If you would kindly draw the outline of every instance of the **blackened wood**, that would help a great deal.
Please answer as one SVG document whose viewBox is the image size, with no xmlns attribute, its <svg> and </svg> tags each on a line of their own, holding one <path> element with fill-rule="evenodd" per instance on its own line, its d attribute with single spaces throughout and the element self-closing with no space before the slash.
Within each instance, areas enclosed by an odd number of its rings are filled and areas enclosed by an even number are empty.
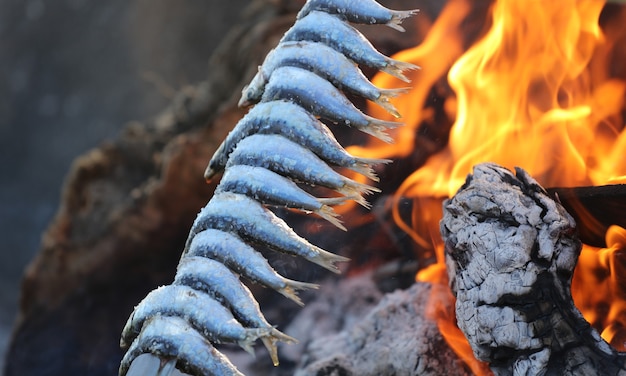
<svg viewBox="0 0 626 376">
<path fill-rule="evenodd" d="M 570 292 L 571 280 L 581 247 L 573 219 L 560 204 L 551 198 L 546 191 L 523 170 L 517 169 L 515 177 L 510 171 L 493 164 L 483 164 L 475 167 L 465 184 L 453 198 L 445 202 L 441 230 L 445 242 L 446 262 L 451 288 L 457 299 L 455 308 L 458 324 L 470 343 L 477 358 L 488 362 L 496 375 L 626 375 L 626 355 L 615 350 L 587 323 L 573 303 Z"/>
<path fill-rule="evenodd" d="M 609 226 L 616 225 L 626 228 L 626 184 L 582 187 L 568 188 L 548 188 L 547 190 L 550 195 L 562 204 L 565 208 L 574 218 L 577 224 L 581 240 L 586 244 L 598 247 L 606 247 L 605 240 L 605 234 Z"/>
</svg>

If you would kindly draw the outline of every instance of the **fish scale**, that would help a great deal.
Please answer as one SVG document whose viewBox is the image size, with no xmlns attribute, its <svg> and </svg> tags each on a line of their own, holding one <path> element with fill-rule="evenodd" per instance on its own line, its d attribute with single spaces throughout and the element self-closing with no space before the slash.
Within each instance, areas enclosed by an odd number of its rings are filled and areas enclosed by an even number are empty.
<svg viewBox="0 0 626 376">
<path fill-rule="evenodd" d="M 278 365 L 277 342 L 293 343 L 294 339 L 282 333 L 267 322 L 252 294 L 240 281 L 241 277 L 273 289 L 301 306 L 297 291 L 318 288 L 315 284 L 287 279 L 276 272 L 260 251 L 267 249 L 303 258 L 333 272 L 341 271 L 335 264 L 349 260 L 311 244 L 268 208 L 274 206 L 288 207 L 317 215 L 344 230 L 332 207 L 349 199 L 369 208 L 363 195 L 380 191 L 375 187 L 352 180 L 335 171 L 332 166 L 348 168 L 376 181 L 372 166 L 390 161 L 352 156 L 338 143 L 329 129 L 316 118 L 321 117 L 340 125 L 348 125 L 387 141 L 391 141 L 385 130 L 401 124 L 369 117 L 354 106 L 343 94 L 345 90 L 381 105 L 394 115 L 398 115 L 387 99 L 403 92 L 378 89 L 367 80 L 357 64 L 369 66 L 389 73 L 408 82 L 404 72 L 418 67 L 391 59 L 376 51 L 366 38 L 348 23 L 383 24 L 403 32 L 400 22 L 417 11 L 396 11 L 385 8 L 373 0 L 308 0 L 293 27 L 285 33 L 278 46 L 259 69 L 259 73 L 242 93 L 240 104 L 257 103 L 238 123 L 213 155 L 205 173 L 207 180 L 224 170 L 224 175 L 212 198 L 199 214 L 190 230 L 174 282 L 150 293 L 133 311 L 122 334 L 121 346 L 129 347 L 120 365 L 119 376 L 154 376 L 128 370 L 136 357 L 148 353 L 161 358 L 162 364 L 175 362 L 181 370 L 193 375 L 241 375 L 234 365 L 211 344 L 226 342 L 236 343 L 251 353 L 254 340 L 258 339 L 265 345 L 274 364 Z M 344 196 L 334 197 L 317 197 L 301 187 L 307 186 L 326 186 Z"/>
</svg>

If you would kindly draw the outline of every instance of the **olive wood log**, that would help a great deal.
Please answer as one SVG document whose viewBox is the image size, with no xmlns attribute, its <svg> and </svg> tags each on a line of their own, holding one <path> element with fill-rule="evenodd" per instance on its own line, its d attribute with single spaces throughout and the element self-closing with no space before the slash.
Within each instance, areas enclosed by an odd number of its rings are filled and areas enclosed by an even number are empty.
<svg viewBox="0 0 626 376">
<path fill-rule="evenodd" d="M 515 176 L 505 168 L 492 164 L 482 164 L 475 167 L 473 173 L 453 198 L 444 202 L 444 215 L 440 226 L 445 245 L 445 257 L 451 288 L 457 300 L 455 308 L 458 325 L 467 338 L 477 359 L 488 362 L 495 375 L 626 375 L 626 354 L 617 352 L 587 323 L 573 303 L 570 291 L 571 279 L 581 248 L 574 220 L 559 203 L 552 199 L 545 190 L 524 171 L 518 168 Z"/>
</svg>

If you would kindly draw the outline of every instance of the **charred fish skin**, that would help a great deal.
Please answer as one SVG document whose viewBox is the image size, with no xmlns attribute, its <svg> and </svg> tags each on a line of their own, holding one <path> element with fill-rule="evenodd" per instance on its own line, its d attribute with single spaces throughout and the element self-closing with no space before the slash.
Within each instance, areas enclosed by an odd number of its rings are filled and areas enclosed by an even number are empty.
<svg viewBox="0 0 626 376">
<path fill-rule="evenodd" d="M 400 25 L 404 19 L 419 13 L 418 9 L 402 11 L 392 10 L 387 8 L 372 0 L 309 0 L 304 6 L 298 14 L 297 19 L 301 19 L 307 15 L 312 11 L 321 11 L 337 15 L 351 22 L 365 24 L 383 24 L 402 32 L 406 30 Z"/>
<path fill-rule="evenodd" d="M 367 39 L 356 29 L 333 15 L 319 11 L 312 11 L 297 21 L 292 28 L 287 31 L 281 40 L 281 43 L 289 41 L 310 41 L 323 43 L 343 54 L 354 62 L 380 70 L 396 77 L 406 82 L 411 82 L 404 74 L 405 71 L 418 69 L 418 67 L 412 64 L 398 61 L 390 58 L 377 51 Z"/>
<path fill-rule="evenodd" d="M 230 155 L 241 140 L 253 134 L 273 134 L 280 135 L 308 149 L 329 164 L 354 170 L 374 181 L 378 180 L 371 166 L 391 162 L 387 160 L 356 157 L 348 153 L 337 141 L 329 128 L 301 106 L 285 100 L 262 102 L 252 108 L 237 124 L 222 143 L 211 159 L 205 172 L 205 179 L 210 179 L 219 172 L 223 171 Z"/>
<path fill-rule="evenodd" d="M 337 265 L 348 259 L 319 248 L 297 233 L 269 208 L 280 206 L 314 213 L 338 227 L 343 227 L 331 207 L 350 199 L 368 208 L 363 195 L 380 191 L 374 187 L 354 181 L 334 170 L 331 166 L 351 169 L 373 180 L 377 179 L 371 166 L 389 161 L 351 156 L 337 141 L 320 117 L 336 124 L 349 125 L 388 141 L 385 131 L 400 124 L 369 117 L 356 108 L 344 95 L 343 90 L 378 103 L 397 116 L 388 99 L 402 92 L 377 89 L 361 73 L 358 64 L 377 68 L 409 82 L 403 72 L 417 67 L 387 57 L 375 50 L 369 41 L 347 22 L 386 24 L 401 31 L 400 21 L 415 12 L 389 10 L 376 5 L 373 0 L 309 0 L 299 15 L 296 23 L 284 36 L 276 50 L 266 59 L 257 76 L 244 92 L 241 104 L 258 102 L 229 134 L 211 159 L 205 173 L 207 179 L 225 171 L 214 195 L 196 218 L 186 241 L 174 282 L 151 293 L 136 307 L 123 331 L 121 345 L 129 348 L 120 365 L 120 376 L 126 375 L 133 360 L 143 353 L 150 353 L 170 362 L 174 359 L 178 368 L 193 375 L 241 375 L 234 365 L 212 345 L 218 343 L 234 343 L 251 353 L 254 341 L 258 339 L 266 346 L 274 365 L 278 365 L 277 342 L 291 343 L 296 341 L 268 323 L 249 289 L 242 283 L 243 279 L 271 288 L 298 304 L 303 305 L 296 291 L 317 288 L 315 284 L 287 279 L 277 272 L 259 250 L 265 249 L 303 258 L 335 273 L 341 271 Z M 306 186 L 321 186 L 337 192 L 345 197 L 316 197 Z"/>
</svg>

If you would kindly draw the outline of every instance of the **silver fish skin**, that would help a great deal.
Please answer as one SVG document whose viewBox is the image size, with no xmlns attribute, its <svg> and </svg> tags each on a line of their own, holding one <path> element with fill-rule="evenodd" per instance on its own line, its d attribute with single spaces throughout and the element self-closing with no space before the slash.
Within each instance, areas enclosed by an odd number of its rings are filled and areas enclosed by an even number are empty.
<svg viewBox="0 0 626 376">
<path fill-rule="evenodd" d="M 368 116 L 355 107 L 335 86 L 314 73 L 300 68 L 292 67 L 280 67 L 274 71 L 265 88 L 262 101 L 267 102 L 283 99 L 291 101 L 303 107 L 314 115 L 321 117 L 334 122 L 354 127 L 379 139 L 386 142 L 392 142 L 392 138 L 384 131 L 402 125 L 402 123 L 385 121 Z"/>
<path fill-rule="evenodd" d="M 420 68 L 412 64 L 392 59 L 377 51 L 371 43 L 357 30 L 337 17 L 327 13 L 318 11 L 310 11 L 307 15 L 297 21 L 292 28 L 288 30 L 282 38 L 280 43 L 291 41 L 310 41 L 323 43 L 336 50 L 357 63 L 381 70 L 408 83 L 410 79 L 404 75 L 405 71 L 414 70 Z"/>
<path fill-rule="evenodd" d="M 303 182 L 310 185 L 328 187 L 354 200 L 365 207 L 370 207 L 362 195 L 380 191 L 376 188 L 356 182 L 340 174 L 334 170 L 312 152 L 301 146 L 279 135 L 267 135 L 255 134 L 241 140 L 230 156 L 226 169 L 236 165 L 247 165 L 265 168 L 296 181 Z"/>
<path fill-rule="evenodd" d="M 350 155 L 337 141 L 328 127 L 317 119 L 303 108 L 289 101 L 280 100 L 278 101 L 262 102 L 252 108 L 237 124 L 224 140 L 210 160 L 204 175 L 207 180 L 212 178 L 216 174 L 224 169 L 231 153 L 241 140 L 253 134 L 278 134 L 310 150 L 322 159 L 331 164 L 353 170 L 375 181 L 379 181 L 371 166 L 377 164 L 389 163 L 391 160 L 383 159 L 360 158 Z"/>
<path fill-rule="evenodd" d="M 265 85 L 275 69 L 285 66 L 291 66 L 305 69 L 313 72 L 329 81 L 339 88 L 360 96 L 376 103 L 396 117 L 401 117 L 395 107 L 389 102 L 390 98 L 406 93 L 409 89 L 381 89 L 372 84 L 356 65 L 342 54 L 331 48 L 321 43 L 304 41 L 300 42 L 286 42 L 280 44 L 268 54 L 258 72 L 247 87 L 243 91 L 239 104 L 240 108 L 255 103 L 261 99 Z"/>
<path fill-rule="evenodd" d="M 274 172 L 264 168 L 244 165 L 234 165 L 226 170 L 215 193 L 228 192 L 242 194 L 268 205 L 291 208 L 315 213 L 335 226 L 345 231 L 346 229 L 337 218 L 338 214 L 329 205 L 343 204 L 347 199 L 346 197 L 330 198 L 318 198 L 308 193 L 299 187 L 292 181 Z"/>
<path fill-rule="evenodd" d="M 236 343 L 253 355 L 252 345 L 256 339 L 272 335 L 272 328 L 245 328 L 236 320 L 230 311 L 219 302 L 206 293 L 195 290 L 188 286 L 182 285 L 169 285 L 158 288 L 149 293 L 136 308 L 123 329 L 121 344 L 124 347 L 139 334 L 146 320 L 156 315 L 182 315 L 191 323 L 196 330 L 200 330 L 208 340 L 217 343 Z"/>
<path fill-rule="evenodd" d="M 302 257 L 335 273 L 341 272 L 334 263 L 348 261 L 347 258 L 328 252 L 310 243 L 305 239 L 296 234 L 285 222 L 258 202 L 242 195 L 225 192 L 213 196 L 209 202 L 201 211 L 192 226 L 185 249 L 189 249 L 192 241 L 202 231 L 211 228 L 234 233 L 245 239 L 258 243 L 283 253 Z M 197 244 L 200 249 L 202 244 Z"/>
<path fill-rule="evenodd" d="M 194 289 L 216 295 L 232 311 L 239 321 L 250 327 L 265 329 L 266 333 L 260 337 L 268 351 L 274 364 L 278 366 L 277 342 L 296 343 L 295 339 L 279 331 L 268 323 L 262 313 L 258 304 L 249 290 L 230 269 L 220 262 L 210 258 L 206 258 L 207 254 L 200 257 L 193 256 L 194 250 L 193 244 L 190 253 L 181 259 L 176 274 L 174 285 L 185 285 L 190 286 Z M 317 285 L 287 280 L 283 278 L 283 292 L 290 290 L 292 295 L 301 303 L 295 292 L 294 288 L 287 286 L 287 282 L 292 282 L 298 289 L 311 288 L 317 288 Z M 233 235 L 215 230 L 206 230 L 219 237 L 212 240 L 236 238 Z M 220 256 L 228 258 L 229 252 L 236 252 L 238 247 L 233 248 L 225 248 Z M 278 278 L 270 279 L 273 286 L 278 287 L 280 278 Z M 251 270 L 252 274 L 264 274 Z M 291 298 L 290 294 L 284 295 Z M 205 240 L 201 236 L 199 240 Z M 238 237 L 237 241 L 242 242 Z M 226 243 L 221 246 L 226 247 Z"/>
<path fill-rule="evenodd" d="M 236 235 L 216 229 L 207 229 L 197 234 L 192 241 L 185 256 L 194 259 L 202 258 L 211 259 L 224 264 L 249 280 L 273 289 L 301 306 L 304 305 L 296 293 L 296 290 L 317 289 L 319 285 L 287 279 L 276 272 L 262 254 L 246 243 Z M 255 300 L 253 305 L 245 302 L 244 293 L 233 291 L 226 291 L 223 295 L 229 295 L 229 302 L 236 296 L 238 301 L 242 302 L 241 306 L 231 309 L 245 308 L 246 312 L 240 313 L 246 315 L 245 320 L 251 324 L 260 327 L 265 327 L 263 316 L 259 316 L 255 310 L 259 308 Z M 200 262 L 200 266 L 205 265 Z M 196 268 L 192 266 L 187 268 Z"/>
<path fill-rule="evenodd" d="M 297 19 L 303 18 L 312 11 L 321 11 L 334 14 L 348 21 L 363 24 L 384 24 L 403 33 L 405 30 L 400 24 L 405 19 L 418 13 L 419 9 L 400 11 L 388 9 L 377 2 L 372 0 L 308 0 L 304 6 L 298 14 Z"/>
<path fill-rule="evenodd" d="M 132 362 L 139 356 L 145 353 L 151 353 L 159 356 L 163 359 L 176 358 L 181 370 L 190 374 L 216 376 L 244 376 L 225 356 L 214 348 L 212 344 L 186 322 L 185 319 L 179 317 L 158 315 L 150 318 L 145 323 L 141 332 L 131 345 L 122 360 L 120 365 L 119 376 L 125 376 Z"/>
</svg>

